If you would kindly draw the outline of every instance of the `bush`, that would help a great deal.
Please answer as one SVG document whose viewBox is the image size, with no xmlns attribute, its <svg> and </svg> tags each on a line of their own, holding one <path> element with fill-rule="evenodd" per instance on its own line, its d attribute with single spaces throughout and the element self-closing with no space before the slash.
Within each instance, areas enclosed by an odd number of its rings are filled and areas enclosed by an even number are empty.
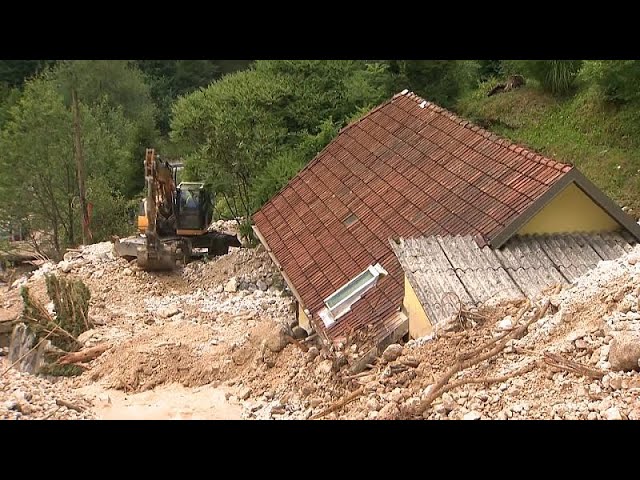
<svg viewBox="0 0 640 480">
<path fill-rule="evenodd" d="M 626 103 L 635 102 L 640 99 L 640 61 L 634 60 L 607 60 L 605 61 L 586 61 L 581 76 L 587 81 L 593 83 L 598 86 L 606 100 L 616 103 Z"/>
<path fill-rule="evenodd" d="M 582 66 L 582 60 L 531 60 L 521 61 L 505 61 L 505 71 L 509 74 L 521 74 L 528 78 L 532 78 L 539 82 L 542 88 L 556 95 L 560 95 L 567 94 L 571 89 Z"/>
</svg>

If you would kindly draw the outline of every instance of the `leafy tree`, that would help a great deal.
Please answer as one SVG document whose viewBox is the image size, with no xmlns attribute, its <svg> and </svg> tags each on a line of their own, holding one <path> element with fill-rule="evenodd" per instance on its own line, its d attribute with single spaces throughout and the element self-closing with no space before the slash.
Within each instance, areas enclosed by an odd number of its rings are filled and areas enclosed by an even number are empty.
<svg viewBox="0 0 640 480">
<path fill-rule="evenodd" d="M 54 69 L 47 73 L 46 78 L 54 84 L 62 95 L 66 104 L 70 105 L 71 89 L 76 88 L 80 102 L 100 113 L 102 121 L 107 122 L 110 129 L 127 130 L 127 135 L 132 134 L 123 145 L 116 147 L 117 151 L 94 152 L 94 156 L 111 156 L 121 162 L 127 161 L 111 172 L 105 171 L 108 177 L 120 179 L 113 184 L 123 195 L 130 196 L 140 191 L 144 185 L 142 161 L 145 149 L 157 142 L 157 133 L 155 126 L 156 108 L 151 97 L 150 88 L 145 82 L 145 77 L 137 67 L 130 62 L 117 60 L 79 60 L 61 62 Z M 122 117 L 125 124 L 117 125 L 114 121 L 114 115 L 118 116 L 118 123 Z M 127 154 L 123 155 L 123 149 L 127 150 Z"/>
<path fill-rule="evenodd" d="M 26 80 L 55 63 L 53 60 L 0 60 L 0 82 L 12 87 L 21 87 Z"/>
<path fill-rule="evenodd" d="M 640 98 L 640 61 L 636 60 L 607 60 L 603 61 L 586 61 L 584 67 L 582 74 L 584 78 L 598 86 L 601 90 L 606 100 L 616 103 L 624 103 L 637 102 Z"/>
<path fill-rule="evenodd" d="M 474 85 L 478 78 L 478 63 L 471 61 L 449 60 L 395 60 L 389 61 L 390 71 L 394 77 L 393 83 L 397 92 L 406 88 L 427 99 L 445 107 L 452 107 L 459 96 L 467 89 Z"/>
</svg>

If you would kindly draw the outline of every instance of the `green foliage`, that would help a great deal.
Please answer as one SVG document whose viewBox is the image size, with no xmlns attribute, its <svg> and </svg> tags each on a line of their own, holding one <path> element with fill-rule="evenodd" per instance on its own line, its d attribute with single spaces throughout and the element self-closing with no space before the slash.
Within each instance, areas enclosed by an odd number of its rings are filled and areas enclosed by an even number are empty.
<svg viewBox="0 0 640 480">
<path fill-rule="evenodd" d="M 557 95 L 563 95 L 569 93 L 574 84 L 583 62 L 580 60 L 518 60 L 518 61 L 505 61 L 505 70 L 509 73 L 521 74 L 527 78 L 533 78 L 547 91 Z"/>
<path fill-rule="evenodd" d="M 126 216 L 118 220 L 127 197 L 140 191 L 142 157 L 139 152 L 141 133 L 147 127 L 153 127 L 152 107 L 136 96 L 144 94 L 144 89 L 134 81 L 141 78 L 138 74 L 129 72 L 127 64 L 117 63 L 112 66 L 102 64 L 94 71 L 86 64 L 61 63 L 58 67 L 26 83 L 22 94 L 8 110 L 7 118 L 0 134 L 0 198 L 2 209 L 13 218 L 26 220 L 30 229 L 50 235 L 55 256 L 60 257 L 65 246 L 76 244 L 81 231 L 77 180 L 72 135 L 72 118 L 67 99 L 72 80 L 77 88 L 80 99 L 82 141 L 86 165 L 89 200 L 93 205 L 92 227 L 96 234 L 93 240 L 100 241 L 115 233 L 124 231 L 122 222 L 126 223 Z M 99 84 L 109 85 L 101 90 Z M 97 74 L 110 76 L 103 79 Z"/>
<path fill-rule="evenodd" d="M 431 101 L 445 107 L 450 107 L 454 105 L 457 98 L 477 82 L 479 65 L 474 61 L 448 60 L 403 60 L 399 61 L 390 61 L 390 70 L 394 75 L 395 90 L 399 91 L 406 88 Z"/>
<path fill-rule="evenodd" d="M 91 294 L 87 286 L 81 280 L 76 278 L 68 279 L 54 275 L 45 275 L 48 296 L 53 302 L 56 315 L 56 324 L 70 334 L 75 338 L 92 327 L 88 314 L 89 303 Z M 77 342 L 73 341 L 69 338 L 61 337 L 56 344 L 53 340 L 52 343 L 62 349 L 68 351 L 72 348 L 76 347 Z"/>
<path fill-rule="evenodd" d="M 18 87 L 22 86 L 24 82 L 49 66 L 50 66 L 56 62 L 52 60 L 0 60 L 0 84 L 5 84 L 12 87 Z"/>
<path fill-rule="evenodd" d="M 624 103 L 637 102 L 640 98 L 640 61 L 636 60 L 607 60 L 605 61 L 586 61 L 581 75 L 585 80 L 598 86 L 605 98 L 609 101 L 620 104 Z"/>
<path fill-rule="evenodd" d="M 163 136 L 169 132 L 171 108 L 172 104 L 178 96 L 184 95 L 206 86 L 227 74 L 247 68 L 251 62 L 247 60 L 138 60 L 137 64 L 147 77 L 151 88 L 151 95 L 158 108 L 158 118 L 157 125 Z"/>
</svg>

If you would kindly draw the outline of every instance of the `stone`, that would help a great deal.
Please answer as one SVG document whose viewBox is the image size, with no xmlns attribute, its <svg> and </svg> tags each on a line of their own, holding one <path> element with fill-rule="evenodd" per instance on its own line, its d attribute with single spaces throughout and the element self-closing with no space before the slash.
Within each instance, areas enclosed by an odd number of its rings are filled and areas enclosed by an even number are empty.
<svg viewBox="0 0 640 480">
<path fill-rule="evenodd" d="M 64 261 L 64 260 L 58 264 L 58 266 L 62 272 L 67 273 L 71 272 L 73 265 L 70 261 Z"/>
<path fill-rule="evenodd" d="M 635 408 L 629 413 L 628 418 L 631 420 L 640 420 L 640 408 Z"/>
<path fill-rule="evenodd" d="M 272 352 L 277 353 L 283 350 L 289 342 L 287 338 L 288 334 L 285 327 L 279 324 L 266 338 L 264 341 L 265 347 L 269 349 Z"/>
<path fill-rule="evenodd" d="M 587 415 L 587 420 L 597 420 L 598 418 L 598 414 L 596 412 L 592 411 Z"/>
<path fill-rule="evenodd" d="M 476 411 L 470 411 L 463 415 L 463 420 L 480 420 L 482 414 Z"/>
<path fill-rule="evenodd" d="M 638 363 L 640 359 L 640 334 L 633 332 L 622 332 L 615 335 L 611 342 L 608 361 L 611 365 L 611 369 L 615 371 L 625 371 L 636 370 L 639 368 Z"/>
<path fill-rule="evenodd" d="M 181 310 L 174 304 L 167 306 L 158 310 L 158 315 L 163 318 L 169 318 L 181 313 Z"/>
<path fill-rule="evenodd" d="M 95 329 L 90 329 L 80 334 L 77 338 L 78 342 L 79 342 L 84 345 L 93 335 L 97 333 Z"/>
<path fill-rule="evenodd" d="M 575 341 L 575 345 L 576 349 L 580 350 L 584 350 L 588 348 L 588 346 L 587 342 L 583 339 L 579 339 Z"/>
<path fill-rule="evenodd" d="M 400 412 L 398 405 L 394 402 L 390 402 L 381 408 L 379 412 L 378 419 L 383 420 L 391 420 L 396 419 Z"/>
<path fill-rule="evenodd" d="M 224 291 L 224 287 L 221 285 L 217 285 L 213 290 L 214 293 L 218 293 L 218 294 L 223 292 Z"/>
<path fill-rule="evenodd" d="M 123 275 L 128 276 L 129 276 L 133 275 L 133 271 L 129 268 L 128 267 L 123 270 Z"/>
<path fill-rule="evenodd" d="M 316 397 L 310 400 L 310 405 L 312 408 L 316 408 L 322 404 L 323 402 L 324 401 L 320 398 Z"/>
<path fill-rule="evenodd" d="M 226 284 L 224 287 L 224 291 L 226 292 L 233 293 L 237 292 L 238 288 L 238 283 L 236 278 L 232 277 Z"/>
<path fill-rule="evenodd" d="M 10 410 L 16 410 L 18 407 L 18 402 L 14 400 L 7 400 L 9 401 L 5 401 L 3 405 L 5 409 Z"/>
<path fill-rule="evenodd" d="M 285 413 L 285 407 L 280 405 L 281 406 L 276 406 L 272 407 L 271 411 L 271 415 L 281 415 Z"/>
<path fill-rule="evenodd" d="M 252 392 L 251 388 L 245 387 L 239 391 L 238 394 L 238 398 L 241 400 L 247 400 L 250 396 Z"/>
<path fill-rule="evenodd" d="M 622 420 L 623 418 L 619 410 L 615 407 L 612 407 L 603 412 L 603 417 L 607 420 Z"/>
<path fill-rule="evenodd" d="M 323 375 L 325 375 L 331 373 L 333 366 L 333 362 L 330 360 L 323 360 L 316 368 L 315 370 L 316 374 Z"/>
<path fill-rule="evenodd" d="M 293 338 L 300 340 L 305 338 L 309 335 L 308 334 L 305 329 L 299 326 L 295 326 L 297 327 L 292 328 L 292 334 Z"/>
<path fill-rule="evenodd" d="M 390 362 L 395 360 L 402 355 L 403 349 L 402 345 L 396 344 L 390 344 L 385 350 L 382 356 L 385 361 Z"/>
<path fill-rule="evenodd" d="M 500 330 L 511 330 L 513 326 L 513 320 L 511 316 L 507 316 L 497 324 L 497 328 Z"/>
<path fill-rule="evenodd" d="M 307 352 L 306 355 L 307 362 L 312 362 L 319 355 L 319 351 L 317 347 L 313 346 L 311 346 Z"/>
<path fill-rule="evenodd" d="M 623 378 L 621 377 L 611 377 L 608 382 L 610 387 L 615 390 L 620 390 L 623 386 Z"/>
<path fill-rule="evenodd" d="M 256 287 L 261 291 L 263 291 L 263 292 L 268 290 L 268 286 L 266 282 L 262 280 L 258 280 L 256 283 Z"/>
</svg>

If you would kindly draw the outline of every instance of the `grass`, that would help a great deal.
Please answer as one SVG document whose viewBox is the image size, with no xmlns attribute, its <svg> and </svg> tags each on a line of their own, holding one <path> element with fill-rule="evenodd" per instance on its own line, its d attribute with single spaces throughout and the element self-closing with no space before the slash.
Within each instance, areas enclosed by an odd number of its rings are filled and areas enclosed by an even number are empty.
<svg viewBox="0 0 640 480">
<path fill-rule="evenodd" d="M 459 113 L 496 133 L 559 161 L 572 163 L 594 183 L 621 206 L 629 206 L 636 219 L 640 213 L 640 110 L 631 106 L 619 107 L 604 104 L 595 88 L 581 88 L 571 96 L 561 100 L 542 92 L 536 85 L 529 84 L 519 89 L 487 98 L 488 85 L 484 85 L 462 98 L 456 107 Z"/>
</svg>

